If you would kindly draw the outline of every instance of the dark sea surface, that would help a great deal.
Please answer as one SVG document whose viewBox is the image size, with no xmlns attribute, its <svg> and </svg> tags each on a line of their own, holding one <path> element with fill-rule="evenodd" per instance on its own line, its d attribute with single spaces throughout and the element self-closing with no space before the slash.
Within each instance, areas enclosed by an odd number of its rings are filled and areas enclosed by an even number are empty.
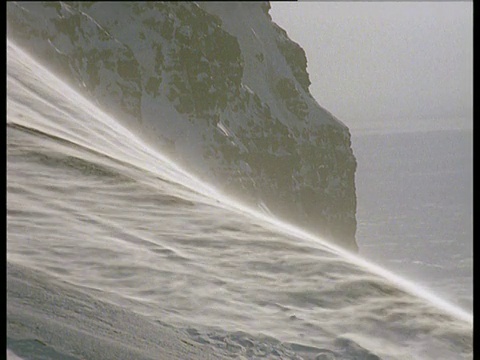
<svg viewBox="0 0 480 360">
<path fill-rule="evenodd" d="M 334 247 L 297 228 L 273 219 L 260 211 L 246 208 L 203 183 L 157 152 L 39 65 L 13 43 L 7 41 L 7 348 L 24 359 L 471 359 L 473 318 L 470 313 L 398 276 L 399 271 L 390 272 Z M 371 257 L 373 244 L 378 242 L 386 255 L 390 226 L 365 239 L 366 215 L 360 207 L 359 241 L 362 252 Z M 412 245 L 401 243 L 397 247 L 405 252 L 400 261 L 410 261 L 419 251 L 405 250 Z M 415 235 L 417 239 L 429 235 L 440 242 L 440 238 L 426 231 Z M 364 206 L 365 189 L 359 185 L 360 206 Z M 382 214 L 371 212 L 369 220 L 374 224 Z M 373 186 L 381 188 L 379 177 L 372 176 Z M 432 257 L 439 249 L 430 244 Z M 441 240 L 448 239 L 444 230 Z"/>
</svg>

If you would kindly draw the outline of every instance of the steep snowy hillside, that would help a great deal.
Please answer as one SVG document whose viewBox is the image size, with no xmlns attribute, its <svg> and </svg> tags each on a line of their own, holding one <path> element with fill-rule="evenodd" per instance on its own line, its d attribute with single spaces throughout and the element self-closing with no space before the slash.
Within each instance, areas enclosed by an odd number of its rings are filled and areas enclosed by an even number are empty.
<svg viewBox="0 0 480 360">
<path fill-rule="evenodd" d="M 7 7 L 7 35 L 75 87 L 97 102 L 101 107 L 202 178 L 251 205 L 258 206 L 356 252 L 356 203 L 354 179 L 356 162 L 352 152 L 348 128 L 327 111 L 318 105 L 309 92 L 310 81 L 306 69 L 307 59 L 301 47 L 289 39 L 285 31 L 275 24 L 268 13 L 268 2 L 245 3 L 149 2 L 80 2 L 76 3 L 48 2 L 8 2 Z"/>
</svg>

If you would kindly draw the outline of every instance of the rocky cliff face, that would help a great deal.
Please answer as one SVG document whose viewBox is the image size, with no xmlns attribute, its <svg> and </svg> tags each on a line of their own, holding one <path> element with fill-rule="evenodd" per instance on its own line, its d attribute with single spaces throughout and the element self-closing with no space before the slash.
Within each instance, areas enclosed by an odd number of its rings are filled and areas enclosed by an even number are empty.
<svg viewBox="0 0 480 360">
<path fill-rule="evenodd" d="M 354 179 L 356 162 L 352 152 L 348 128 L 316 103 L 309 92 L 310 81 L 306 68 L 307 60 L 302 48 L 288 38 L 286 32 L 274 23 L 268 13 L 268 2 L 245 3 L 149 2 L 81 2 L 77 3 L 45 2 L 36 3 L 10 2 L 7 6 L 7 35 L 66 81 L 96 102 L 99 106 L 202 178 L 251 205 L 267 208 L 273 213 L 355 252 L 356 202 Z"/>
</svg>

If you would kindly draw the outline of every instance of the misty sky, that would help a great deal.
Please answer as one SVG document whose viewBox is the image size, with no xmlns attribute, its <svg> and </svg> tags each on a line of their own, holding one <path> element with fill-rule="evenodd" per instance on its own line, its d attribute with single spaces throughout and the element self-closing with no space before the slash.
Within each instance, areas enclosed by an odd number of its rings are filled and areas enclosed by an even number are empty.
<svg viewBox="0 0 480 360">
<path fill-rule="evenodd" d="M 312 83 L 310 90 L 319 103 L 347 125 L 352 131 L 373 128 L 420 130 L 450 128 L 473 128 L 473 2 L 271 2 L 270 14 L 275 22 L 285 29 L 290 37 L 305 49 L 308 62 L 308 70 Z"/>
</svg>

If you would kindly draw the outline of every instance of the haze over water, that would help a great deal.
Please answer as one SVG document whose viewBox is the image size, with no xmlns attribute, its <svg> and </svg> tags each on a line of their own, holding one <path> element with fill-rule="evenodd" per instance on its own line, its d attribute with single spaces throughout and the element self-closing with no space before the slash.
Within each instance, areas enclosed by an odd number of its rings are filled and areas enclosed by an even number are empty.
<svg viewBox="0 0 480 360">
<path fill-rule="evenodd" d="M 440 131 L 391 133 L 379 132 L 374 134 L 353 136 L 353 146 L 358 162 L 356 185 L 358 203 L 357 214 L 357 239 L 363 255 L 408 278 L 415 279 L 425 287 L 433 289 L 450 300 L 471 311 L 473 307 L 473 135 L 471 131 Z"/>
</svg>

